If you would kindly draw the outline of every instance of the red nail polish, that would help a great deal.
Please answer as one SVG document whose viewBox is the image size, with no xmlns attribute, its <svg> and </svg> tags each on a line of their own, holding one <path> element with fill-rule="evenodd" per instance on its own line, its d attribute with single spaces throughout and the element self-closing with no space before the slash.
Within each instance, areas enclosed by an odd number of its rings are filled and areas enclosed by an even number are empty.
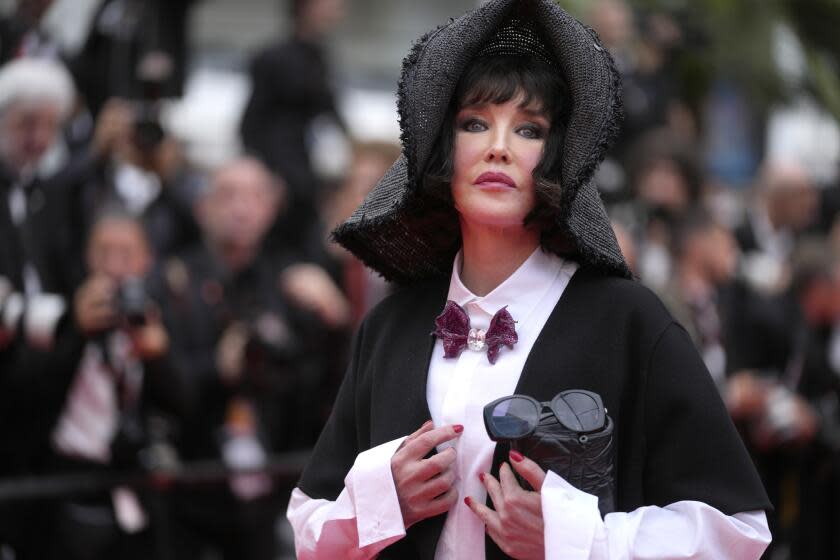
<svg viewBox="0 0 840 560">
<path fill-rule="evenodd" d="M 511 449 L 510 454 L 510 458 L 517 462 L 519 462 L 523 461 L 524 457 L 522 454 L 517 451 Z"/>
<path fill-rule="evenodd" d="M 482 472 L 478 475 L 481 482 L 484 482 L 485 474 Z"/>
<path fill-rule="evenodd" d="M 464 498 L 464 503 L 469 507 L 471 507 L 472 501 L 470 497 L 469 496 Z"/>
<path fill-rule="evenodd" d="M 463 432 L 464 428 L 463 425 L 454 425 L 453 428 L 455 432 L 459 434 Z"/>
</svg>

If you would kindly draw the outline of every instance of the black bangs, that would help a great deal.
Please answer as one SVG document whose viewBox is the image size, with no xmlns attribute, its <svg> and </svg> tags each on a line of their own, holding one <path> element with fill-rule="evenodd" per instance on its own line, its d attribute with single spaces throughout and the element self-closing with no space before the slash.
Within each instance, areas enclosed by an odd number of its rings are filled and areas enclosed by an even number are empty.
<svg viewBox="0 0 840 560">
<path fill-rule="evenodd" d="M 565 120 L 564 116 L 569 110 L 569 99 L 568 90 L 558 71 L 539 59 L 528 56 L 505 55 L 480 57 L 473 62 L 461 78 L 453 99 L 456 110 L 468 106 L 486 104 L 504 104 L 522 95 L 521 107 L 535 108 L 554 121 L 556 119 Z"/>
<path fill-rule="evenodd" d="M 503 104 L 522 96 L 521 107 L 538 111 L 548 118 L 551 126 L 546 141 L 543 158 L 535 171 L 538 186 L 545 183 L 546 188 L 542 189 L 549 198 L 559 196 L 560 189 L 553 186 L 559 177 L 566 128 L 571 110 L 571 99 L 567 85 L 557 69 L 535 56 L 505 55 L 480 56 L 474 60 L 462 75 L 451 101 L 436 143 L 431 153 L 423 175 L 422 188 L 423 193 L 451 204 L 451 191 L 449 183 L 453 168 L 454 130 L 456 113 L 464 107 L 485 104 Z M 546 201 L 548 207 L 554 207 L 555 201 Z"/>
</svg>

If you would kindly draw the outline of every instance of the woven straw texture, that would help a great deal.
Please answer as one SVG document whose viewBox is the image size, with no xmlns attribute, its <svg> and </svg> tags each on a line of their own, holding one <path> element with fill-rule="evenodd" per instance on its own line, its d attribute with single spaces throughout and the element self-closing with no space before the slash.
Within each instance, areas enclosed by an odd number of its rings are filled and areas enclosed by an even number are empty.
<svg viewBox="0 0 840 560">
<path fill-rule="evenodd" d="M 617 133 L 621 117 L 620 81 L 609 54 L 602 48 L 594 32 L 548 0 L 494 0 L 422 36 L 405 59 L 397 97 L 403 153 L 350 218 L 333 232 L 334 239 L 387 279 L 402 284 L 450 274 L 452 261 L 461 243 L 456 210 L 421 192 L 422 174 L 429 159 L 460 76 L 478 54 L 521 53 L 546 59 L 563 74 L 573 101 L 560 168 L 552 172 L 563 188 L 560 205 L 555 209 L 556 221 L 567 242 L 563 255 L 608 274 L 630 277 L 593 180 L 594 172 Z"/>
</svg>

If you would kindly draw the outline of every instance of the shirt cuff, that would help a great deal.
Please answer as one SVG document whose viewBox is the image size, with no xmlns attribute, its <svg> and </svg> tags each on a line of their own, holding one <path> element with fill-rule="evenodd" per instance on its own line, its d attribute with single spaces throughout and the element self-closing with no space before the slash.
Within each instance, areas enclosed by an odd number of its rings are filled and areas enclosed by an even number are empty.
<svg viewBox="0 0 840 560">
<path fill-rule="evenodd" d="M 350 494 L 355 507 L 357 528 L 360 548 L 389 538 L 405 536 L 405 529 L 391 469 L 391 459 L 405 438 L 400 438 L 365 451 L 358 455 L 354 465 L 345 479 L 345 486 Z"/>
<path fill-rule="evenodd" d="M 546 560 L 558 559 L 577 560 L 585 560 L 589 558 L 596 530 L 599 524 L 603 523 L 600 516 L 597 497 L 579 490 L 552 471 L 548 471 L 541 490 L 541 500 L 544 524 L 545 554 Z"/>
</svg>

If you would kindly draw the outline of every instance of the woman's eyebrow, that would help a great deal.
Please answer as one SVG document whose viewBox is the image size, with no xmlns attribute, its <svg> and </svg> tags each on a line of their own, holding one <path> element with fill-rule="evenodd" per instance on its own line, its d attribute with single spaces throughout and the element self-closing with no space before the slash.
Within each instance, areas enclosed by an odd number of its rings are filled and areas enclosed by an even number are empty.
<svg viewBox="0 0 840 560">
<path fill-rule="evenodd" d="M 456 113 L 460 113 L 466 111 L 472 111 L 470 110 L 476 111 L 481 110 L 487 107 L 491 103 L 485 102 L 479 103 L 473 103 L 461 106 Z"/>
<path fill-rule="evenodd" d="M 545 111 L 542 107 L 536 107 L 532 105 L 524 106 L 519 108 L 522 112 L 529 116 L 534 117 L 542 118 L 548 120 L 549 118 Z"/>
</svg>

